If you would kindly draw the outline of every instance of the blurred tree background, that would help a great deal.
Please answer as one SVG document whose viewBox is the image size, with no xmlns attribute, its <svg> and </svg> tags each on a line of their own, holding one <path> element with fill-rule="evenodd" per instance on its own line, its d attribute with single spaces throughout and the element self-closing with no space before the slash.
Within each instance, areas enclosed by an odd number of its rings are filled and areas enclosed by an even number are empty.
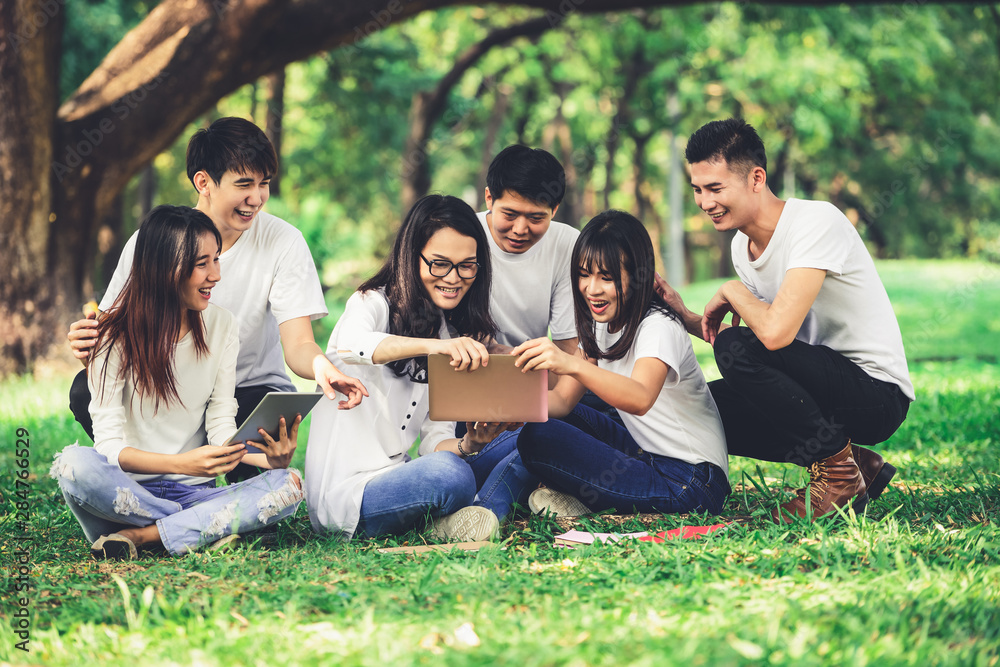
<svg viewBox="0 0 1000 667">
<path fill-rule="evenodd" d="M 567 168 L 570 190 L 557 218 L 577 227 L 608 206 L 630 210 L 647 224 L 674 280 L 694 281 L 728 273 L 728 243 L 695 208 L 679 152 L 690 133 L 707 121 L 740 114 L 756 127 L 767 145 L 771 186 L 779 196 L 828 199 L 845 211 L 877 257 L 977 257 L 1000 262 L 1000 129 L 996 112 L 1000 89 L 1000 14 L 995 6 L 920 4 L 808 8 L 725 3 L 591 15 L 571 13 L 564 17 L 516 7 L 462 7 L 423 13 L 380 30 L 370 22 L 356 43 L 291 65 L 224 98 L 129 184 L 98 236 L 91 282 L 83 288 L 99 295 L 122 243 L 148 208 L 159 203 L 194 203 L 194 194 L 184 172 L 184 149 L 191 132 L 225 114 L 250 118 L 281 141 L 280 187 L 266 207 L 301 228 L 313 252 L 332 312 L 377 265 L 408 201 L 428 190 L 455 194 L 482 208 L 486 166 L 497 151 L 514 142 L 546 148 Z M 68 96 L 155 3 L 124 0 L 67 2 L 60 90 Z"/>
</svg>

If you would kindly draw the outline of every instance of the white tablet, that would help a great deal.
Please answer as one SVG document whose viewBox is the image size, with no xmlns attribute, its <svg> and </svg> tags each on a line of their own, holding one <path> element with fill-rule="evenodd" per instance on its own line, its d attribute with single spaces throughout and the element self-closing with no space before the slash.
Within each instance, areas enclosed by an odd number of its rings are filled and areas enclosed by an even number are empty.
<svg viewBox="0 0 1000 667">
<path fill-rule="evenodd" d="M 262 438 L 258 429 L 264 429 L 274 440 L 278 440 L 280 419 L 283 415 L 286 419 L 286 424 L 290 425 L 299 413 L 304 418 L 324 394 L 320 392 L 269 392 L 265 396 L 225 445 L 228 445 L 249 440 L 260 442 Z"/>
</svg>

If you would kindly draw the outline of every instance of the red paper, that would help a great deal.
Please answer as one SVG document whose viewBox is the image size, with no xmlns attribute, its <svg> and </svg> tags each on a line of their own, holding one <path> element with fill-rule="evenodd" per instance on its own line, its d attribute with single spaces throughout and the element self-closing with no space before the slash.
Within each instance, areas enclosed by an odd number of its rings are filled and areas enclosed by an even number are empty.
<svg viewBox="0 0 1000 667">
<path fill-rule="evenodd" d="M 690 539 L 699 537 L 716 531 L 725 528 L 727 524 L 718 524 L 707 526 L 685 526 L 667 531 L 662 531 L 654 535 L 650 535 L 638 538 L 641 541 L 657 543 L 661 543 L 671 539 Z"/>
</svg>

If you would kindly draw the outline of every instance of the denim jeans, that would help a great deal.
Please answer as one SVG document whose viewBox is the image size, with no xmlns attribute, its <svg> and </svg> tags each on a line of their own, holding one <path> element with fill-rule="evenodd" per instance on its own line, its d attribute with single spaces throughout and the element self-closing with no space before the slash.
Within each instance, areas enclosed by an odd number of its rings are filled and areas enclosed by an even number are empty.
<svg viewBox="0 0 1000 667">
<path fill-rule="evenodd" d="M 568 416 L 543 423 L 526 424 L 522 430 L 517 445 L 524 465 L 547 485 L 577 498 L 593 511 L 608 510 L 671 513 L 704 512 L 719 514 L 731 489 L 726 476 L 718 466 L 707 462 L 693 464 L 648 452 L 640 447 L 625 427 L 603 414 L 583 405 L 577 405 Z"/>
<path fill-rule="evenodd" d="M 829 347 L 796 341 L 779 350 L 769 351 L 749 328 L 740 326 L 720 331 L 714 347 L 716 360 L 723 379 L 710 383 L 709 387 L 722 418 L 730 454 L 775 462 L 788 462 L 803 466 L 830 457 L 845 448 L 849 439 L 857 444 L 877 444 L 889 438 L 906 417 L 910 402 L 897 385 L 873 378 L 859 366 Z"/>
<path fill-rule="evenodd" d="M 354 534 L 359 537 L 373 537 L 390 534 L 400 534 L 412 529 L 422 527 L 428 518 L 444 516 L 472 504 L 476 494 L 476 480 L 471 467 L 459 456 L 450 452 L 434 452 L 388 469 L 365 484 L 358 526 Z"/>
<path fill-rule="evenodd" d="M 514 503 L 525 505 L 529 494 L 537 487 L 540 480 L 525 467 L 517 450 L 517 442 L 520 430 L 503 432 L 487 445 L 476 455 L 465 459 L 475 476 L 478 493 L 474 504 L 485 507 L 493 512 L 501 522 L 512 513 Z"/>
<path fill-rule="evenodd" d="M 518 431 L 501 433 L 477 455 L 464 459 L 450 452 L 434 452 L 390 469 L 369 481 L 365 487 L 356 535 L 372 537 L 389 534 L 399 534 L 422 526 L 428 518 L 444 516 L 469 505 L 478 505 L 488 508 L 502 521 L 512 512 L 514 503 L 526 504 L 527 497 L 538 484 L 538 479 L 522 465 L 516 447 Z"/>
<path fill-rule="evenodd" d="M 190 485 L 168 480 L 136 481 L 93 448 L 70 445 L 54 458 L 51 474 L 58 482 L 68 506 L 79 522 L 88 540 L 95 541 L 101 536 L 129 527 L 144 527 L 155 523 L 165 548 L 172 554 L 184 554 L 235 532 L 245 534 L 293 515 L 304 497 L 288 470 L 270 470 L 245 482 L 218 488 L 213 483 Z"/>
</svg>

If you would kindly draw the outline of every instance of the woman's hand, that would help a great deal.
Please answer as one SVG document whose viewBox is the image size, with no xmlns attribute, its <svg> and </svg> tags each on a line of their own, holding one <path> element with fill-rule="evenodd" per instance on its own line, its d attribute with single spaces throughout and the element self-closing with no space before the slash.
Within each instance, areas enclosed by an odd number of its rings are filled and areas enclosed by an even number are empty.
<svg viewBox="0 0 1000 667">
<path fill-rule="evenodd" d="M 469 337 L 457 338 L 437 341 L 433 348 L 433 353 L 445 354 L 451 356 L 452 360 L 450 364 L 457 371 L 474 371 L 488 364 L 489 358 L 489 353 L 485 345 Z"/>
<path fill-rule="evenodd" d="M 265 443 L 250 441 L 246 443 L 259 449 L 266 457 L 266 465 L 260 467 L 267 467 L 273 469 L 283 469 L 289 466 L 297 447 L 297 432 L 302 419 L 300 413 L 293 422 L 291 428 L 286 428 L 286 421 L 284 417 L 279 418 L 279 438 L 277 442 L 263 429 L 258 429 Z"/>
<path fill-rule="evenodd" d="M 562 350 L 547 338 L 537 338 L 526 342 L 514 348 L 512 354 L 519 358 L 514 362 L 516 367 L 522 368 L 522 372 L 533 370 L 548 370 L 559 375 L 569 375 L 583 358 L 568 354 Z"/>
<path fill-rule="evenodd" d="M 705 308 L 702 323 L 702 336 L 705 341 L 714 346 L 715 340 L 719 332 L 724 326 L 723 320 L 727 314 L 732 313 L 732 326 L 739 326 L 741 318 L 724 294 L 725 285 L 723 285 L 710 300 Z"/>
<path fill-rule="evenodd" d="M 71 323 L 67 336 L 73 355 L 78 359 L 82 361 L 85 365 L 95 345 L 98 334 L 98 323 L 95 313 L 89 315 L 84 319 Z"/>
<path fill-rule="evenodd" d="M 461 448 L 467 454 L 477 454 L 487 445 L 502 433 L 506 431 L 512 431 L 523 426 L 523 422 L 516 423 L 504 422 L 466 422 L 467 431 L 461 442 Z"/>
<path fill-rule="evenodd" d="M 232 445 L 220 446 L 204 445 L 183 453 L 174 455 L 175 473 L 198 477 L 208 477 L 213 478 L 231 471 L 243 458 L 246 453 L 245 445 L 241 442 Z"/>
</svg>

